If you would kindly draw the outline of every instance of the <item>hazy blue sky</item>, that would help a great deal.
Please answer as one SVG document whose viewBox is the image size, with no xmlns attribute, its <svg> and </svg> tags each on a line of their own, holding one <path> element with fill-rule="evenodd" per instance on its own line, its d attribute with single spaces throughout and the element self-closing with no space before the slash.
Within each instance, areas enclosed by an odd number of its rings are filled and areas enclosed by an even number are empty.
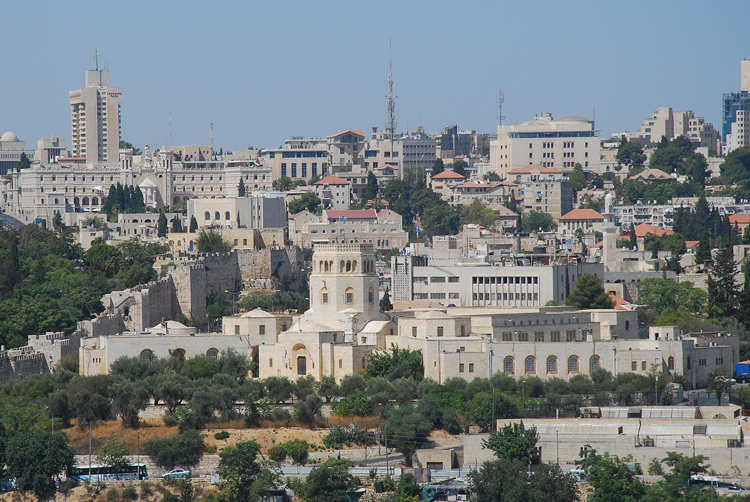
<svg viewBox="0 0 750 502">
<path fill-rule="evenodd" d="M 659 107 L 688 108 L 720 128 L 721 93 L 739 90 L 740 59 L 750 56 L 749 1 L 499 1 L 259 2 L 185 1 L 71 2 L 2 2 L 0 131 L 13 130 L 34 149 L 39 138 L 55 133 L 70 142 L 69 90 L 83 87 L 85 70 L 92 69 L 94 48 L 110 71 L 112 85 L 123 89 L 122 138 L 140 146 L 169 144 L 169 112 L 172 116 L 172 144 L 208 144 L 210 121 L 214 122 L 214 148 L 277 147 L 289 136 L 323 137 L 345 128 L 366 129 L 385 124 L 389 38 L 393 40 L 393 65 L 397 120 L 400 131 L 423 125 L 428 132 L 438 132 L 448 124 L 493 133 L 497 122 L 496 91 L 504 90 L 506 123 L 523 123 L 538 113 L 593 115 L 602 135 L 635 129 Z"/>
</svg>

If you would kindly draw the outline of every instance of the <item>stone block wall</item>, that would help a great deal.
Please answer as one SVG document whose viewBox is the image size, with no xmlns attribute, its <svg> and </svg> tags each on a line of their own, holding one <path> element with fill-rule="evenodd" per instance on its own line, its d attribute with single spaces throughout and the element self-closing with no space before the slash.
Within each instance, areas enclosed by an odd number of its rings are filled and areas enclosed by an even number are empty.
<svg viewBox="0 0 750 502">
<path fill-rule="evenodd" d="M 7 351 L 0 354 L 0 386 L 12 380 L 18 380 L 34 374 L 41 374 L 50 373 L 45 354 L 37 353 L 27 346 Z"/>
<path fill-rule="evenodd" d="M 29 346 L 34 352 L 43 354 L 47 363 L 50 368 L 54 368 L 60 361 L 64 357 L 69 354 L 74 354 L 77 358 L 80 345 L 81 332 L 75 332 L 71 335 L 67 335 L 63 332 L 53 333 L 50 332 L 43 335 L 33 335 L 29 337 Z"/>
<path fill-rule="evenodd" d="M 104 314 L 99 317 L 93 319 L 80 321 L 77 324 L 77 331 L 83 337 L 93 337 L 106 336 L 116 334 L 126 330 L 125 322 L 119 312 L 112 314 Z"/>
</svg>

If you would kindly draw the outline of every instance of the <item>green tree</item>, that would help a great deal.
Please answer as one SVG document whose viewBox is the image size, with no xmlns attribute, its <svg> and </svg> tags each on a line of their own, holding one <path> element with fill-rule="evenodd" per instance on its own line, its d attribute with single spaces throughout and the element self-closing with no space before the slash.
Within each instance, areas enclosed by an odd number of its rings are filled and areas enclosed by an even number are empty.
<svg viewBox="0 0 750 502">
<path fill-rule="evenodd" d="M 181 217 L 177 214 L 171 221 L 172 225 L 171 226 L 172 232 L 177 233 L 181 233 L 183 232 L 182 221 Z"/>
<path fill-rule="evenodd" d="M 579 309 L 610 309 L 614 308 L 614 303 L 606 293 L 602 285 L 602 280 L 593 274 L 582 274 L 576 281 L 574 290 L 566 299 L 565 304 L 569 306 L 574 306 Z"/>
<path fill-rule="evenodd" d="M 53 228 L 56 230 L 64 230 L 65 226 L 63 223 L 62 218 L 60 211 L 55 211 L 53 219 Z"/>
<path fill-rule="evenodd" d="M 699 288 L 695 288 L 689 281 L 677 282 L 667 279 L 648 278 L 639 283 L 639 303 L 651 306 L 655 313 L 659 316 L 675 312 L 690 313 L 700 316 L 706 314 L 708 303 L 708 294 Z"/>
<path fill-rule="evenodd" d="M 196 242 L 198 252 L 203 253 L 218 253 L 230 251 L 232 246 L 224 240 L 221 234 L 213 230 L 203 230 L 198 235 Z"/>
<path fill-rule="evenodd" d="M 314 214 L 317 211 L 322 201 L 312 192 L 307 192 L 297 199 L 290 202 L 288 206 L 289 211 L 292 215 L 301 212 L 299 211 L 307 210 Z"/>
<path fill-rule="evenodd" d="M 643 152 L 642 146 L 636 142 L 628 142 L 624 136 L 618 148 L 618 152 L 616 158 L 618 166 L 625 166 L 629 170 L 637 170 L 642 169 L 646 160 L 646 156 Z"/>
<path fill-rule="evenodd" d="M 632 222 L 631 225 L 629 233 L 629 250 L 633 250 L 637 249 L 637 237 L 634 225 Z"/>
<path fill-rule="evenodd" d="M 150 440 L 144 444 L 144 449 L 155 464 L 166 469 L 171 469 L 177 466 L 181 466 L 185 467 L 197 465 L 201 459 L 205 450 L 205 446 L 203 437 L 198 430 L 188 430 L 176 436 Z"/>
<path fill-rule="evenodd" d="M 575 192 L 582 190 L 587 186 L 586 176 L 580 163 L 575 163 L 573 171 L 569 175 L 569 179 Z"/>
<path fill-rule="evenodd" d="M 17 489 L 28 489 L 33 487 L 34 492 L 40 499 L 54 493 L 56 480 L 60 480 L 60 475 L 74 465 L 74 453 L 68 444 L 66 438 L 59 434 L 53 434 L 46 432 L 36 432 L 34 433 L 17 433 L 8 441 L 5 452 L 5 459 L 7 466 L 7 475 L 11 478 L 15 478 Z"/>
<path fill-rule="evenodd" d="M 465 168 L 469 166 L 464 160 L 458 159 L 451 164 L 447 166 L 450 169 L 455 173 L 460 175 L 466 177 L 466 172 Z"/>
<path fill-rule="evenodd" d="M 379 307 L 384 313 L 393 309 L 393 307 L 390 300 L 389 288 L 387 286 L 385 289 L 383 298 L 380 301 Z"/>
<path fill-rule="evenodd" d="M 378 182 L 376 177 L 372 171 L 368 172 L 366 190 L 362 198 L 364 202 L 371 200 L 376 200 L 379 192 L 379 187 Z"/>
<path fill-rule="evenodd" d="M 240 502 L 246 502 L 266 499 L 274 483 L 278 481 L 279 476 L 258 464 L 257 457 L 260 451 L 260 445 L 254 441 L 246 441 L 226 448 L 219 453 L 220 458 L 218 470 L 219 475 L 226 481 L 226 489 L 231 499 Z"/>
<path fill-rule="evenodd" d="M 404 462 L 407 467 L 412 467 L 412 460 L 417 448 L 425 444 L 427 437 L 430 433 L 433 425 L 430 420 L 419 414 L 412 407 L 405 407 L 392 410 L 387 422 L 387 431 L 388 443 L 398 451 L 404 455 Z"/>
<path fill-rule="evenodd" d="M 601 456 L 587 444 L 580 451 L 581 460 L 575 462 L 586 471 L 588 481 L 593 489 L 587 500 L 593 502 L 635 502 L 641 499 L 646 492 L 646 488 L 624 461 L 616 456 L 610 456 L 608 452 Z"/>
<path fill-rule="evenodd" d="M 507 425 L 496 432 L 492 432 L 488 438 L 482 442 L 482 447 L 492 450 L 495 456 L 500 459 L 513 460 L 519 460 L 528 465 L 535 465 L 541 462 L 540 452 L 536 445 L 539 440 L 539 436 L 535 427 L 525 428 L 523 422 Z"/>
<path fill-rule="evenodd" d="M 709 269 L 708 286 L 708 292 L 711 309 L 720 315 L 728 317 L 735 316 L 738 312 L 738 306 L 740 298 L 740 292 L 736 282 L 736 267 L 734 261 L 732 247 L 728 245 L 721 248 L 715 253 L 713 263 Z"/>
<path fill-rule="evenodd" d="M 244 181 L 240 176 L 240 179 L 238 187 L 238 196 L 241 197 L 245 197 L 246 195 L 246 188 L 244 182 Z"/>
<path fill-rule="evenodd" d="M 309 394 L 302 400 L 298 401 L 295 405 L 295 414 L 298 421 L 306 423 L 310 426 L 311 430 L 315 425 L 316 419 L 320 417 L 323 401 L 318 395 L 314 393 Z"/>
<path fill-rule="evenodd" d="M 488 181 L 491 182 L 500 182 L 501 180 L 500 176 L 494 171 L 489 171 L 483 175 L 483 179 Z"/>
<path fill-rule="evenodd" d="M 139 427 L 139 412 L 146 409 L 149 403 L 149 399 L 150 395 L 147 389 L 140 383 L 129 382 L 124 384 L 113 384 L 110 389 L 110 394 L 113 404 L 113 410 L 115 414 L 121 417 L 123 421 L 123 426 L 133 428 Z"/>
<path fill-rule="evenodd" d="M 442 159 L 438 158 L 433 163 L 431 176 L 433 177 L 439 174 L 445 170 L 445 167 Z"/>
<path fill-rule="evenodd" d="M 192 215 L 190 221 L 189 228 L 189 232 L 192 233 L 196 232 L 198 228 L 198 224 L 196 219 L 194 215 Z"/>
<path fill-rule="evenodd" d="M 157 221 L 157 237 L 166 237 L 168 229 L 168 224 L 166 216 L 163 210 L 162 210 Z"/>
<path fill-rule="evenodd" d="M 325 399 L 326 403 L 330 403 L 332 398 L 337 397 L 341 395 L 341 391 L 339 386 L 334 375 L 323 375 L 320 380 L 317 391 L 319 395 Z"/>
<path fill-rule="evenodd" d="M 302 494 L 305 500 L 309 502 L 344 502 L 347 500 L 346 491 L 355 485 L 354 478 L 348 473 L 348 469 L 354 466 L 354 463 L 348 460 L 329 459 L 319 467 L 314 468 L 308 476 L 305 484 L 303 485 Z"/>
<path fill-rule="evenodd" d="M 711 248 L 709 243 L 709 239 L 708 232 L 704 231 L 701 235 L 697 250 L 695 255 L 696 263 L 701 264 L 705 263 L 707 260 L 711 259 Z"/>
<path fill-rule="evenodd" d="M 17 172 L 21 172 L 22 169 L 27 169 L 31 167 L 31 163 L 29 159 L 26 155 L 25 152 L 22 152 L 21 155 L 19 162 L 16 166 L 16 168 Z"/>
<path fill-rule="evenodd" d="M 732 383 L 728 375 L 722 369 L 717 369 L 710 373 L 709 374 L 707 380 L 707 391 L 716 393 L 719 404 L 721 406 L 721 398 L 724 393 L 731 389 Z"/>
<path fill-rule="evenodd" d="M 110 438 L 102 445 L 97 455 L 97 460 L 102 464 L 110 467 L 117 472 L 123 471 L 129 464 L 129 460 L 127 456 L 129 453 L 126 441 L 119 441 L 115 438 Z"/>
<path fill-rule="evenodd" d="M 132 143 L 121 140 L 119 142 L 119 149 L 132 149 L 135 156 L 142 155 L 142 152 L 140 148 L 134 147 Z"/>
<path fill-rule="evenodd" d="M 726 156 L 723 163 L 720 166 L 721 177 L 725 179 L 727 183 L 734 184 L 742 182 L 750 179 L 750 146 L 735 149 Z"/>
<path fill-rule="evenodd" d="M 271 401 L 278 404 L 287 401 L 291 396 L 293 391 L 294 385 L 287 377 L 269 377 L 264 382 L 266 390 L 266 396 Z"/>
<path fill-rule="evenodd" d="M 552 216 L 543 212 L 531 211 L 531 212 L 524 214 L 521 219 L 521 224 L 523 232 L 535 232 L 539 230 L 545 232 L 553 230 L 557 227 Z"/>
<path fill-rule="evenodd" d="M 497 219 L 497 214 L 488 207 L 477 198 L 470 204 L 463 206 L 461 213 L 461 224 L 476 224 L 488 228 L 492 226 Z"/>
<path fill-rule="evenodd" d="M 283 176 L 273 181 L 272 186 L 274 190 L 279 191 L 288 191 L 293 189 L 295 185 L 291 178 Z"/>
<path fill-rule="evenodd" d="M 391 349 L 382 351 L 374 352 L 369 356 L 365 370 L 365 374 L 369 377 L 384 377 L 391 381 L 403 377 L 412 377 L 416 382 L 421 381 L 424 375 L 424 370 L 422 354 L 421 350 L 399 349 L 397 345 L 392 345 Z"/>
</svg>

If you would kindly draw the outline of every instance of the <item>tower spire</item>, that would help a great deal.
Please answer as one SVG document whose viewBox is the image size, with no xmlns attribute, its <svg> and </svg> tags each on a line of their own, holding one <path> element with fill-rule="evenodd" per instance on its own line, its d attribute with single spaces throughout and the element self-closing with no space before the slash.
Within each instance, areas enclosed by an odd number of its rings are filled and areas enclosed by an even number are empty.
<svg viewBox="0 0 750 502">
<path fill-rule="evenodd" d="M 387 97 L 387 114 L 386 131 L 393 135 L 396 129 L 395 108 L 395 100 L 396 98 L 393 93 L 393 84 L 392 61 L 392 43 L 390 39 L 389 40 L 389 89 Z"/>
</svg>

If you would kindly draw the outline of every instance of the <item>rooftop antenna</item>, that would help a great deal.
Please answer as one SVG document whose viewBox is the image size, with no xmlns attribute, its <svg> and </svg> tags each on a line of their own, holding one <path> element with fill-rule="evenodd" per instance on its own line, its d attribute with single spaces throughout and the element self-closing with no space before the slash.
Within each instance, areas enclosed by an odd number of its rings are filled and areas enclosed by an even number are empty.
<svg viewBox="0 0 750 502">
<path fill-rule="evenodd" d="M 502 109 L 504 102 L 504 91 L 500 91 L 496 93 L 496 102 L 498 106 L 499 111 L 498 114 L 498 123 L 501 127 L 502 126 L 502 122 L 505 118 L 502 114 Z"/>
<path fill-rule="evenodd" d="M 95 70 L 96 71 L 100 70 L 99 69 L 99 57 L 98 52 L 96 49 L 94 52 Z"/>
<path fill-rule="evenodd" d="M 213 124 L 214 126 L 213 121 L 211 121 L 210 126 L 210 132 L 211 152 L 212 157 L 213 155 L 214 147 L 214 143 Z"/>
<path fill-rule="evenodd" d="M 395 100 L 396 98 L 393 93 L 392 57 L 392 40 L 389 38 L 389 89 L 387 97 L 387 115 L 386 130 L 390 137 L 391 145 L 391 159 L 392 161 L 394 137 L 396 128 L 395 109 Z M 403 179 L 404 171 L 403 166 L 400 162 L 399 167 L 400 178 Z"/>
<path fill-rule="evenodd" d="M 172 146 L 172 128 L 171 113 L 171 109 L 169 112 L 169 145 Z"/>
</svg>

